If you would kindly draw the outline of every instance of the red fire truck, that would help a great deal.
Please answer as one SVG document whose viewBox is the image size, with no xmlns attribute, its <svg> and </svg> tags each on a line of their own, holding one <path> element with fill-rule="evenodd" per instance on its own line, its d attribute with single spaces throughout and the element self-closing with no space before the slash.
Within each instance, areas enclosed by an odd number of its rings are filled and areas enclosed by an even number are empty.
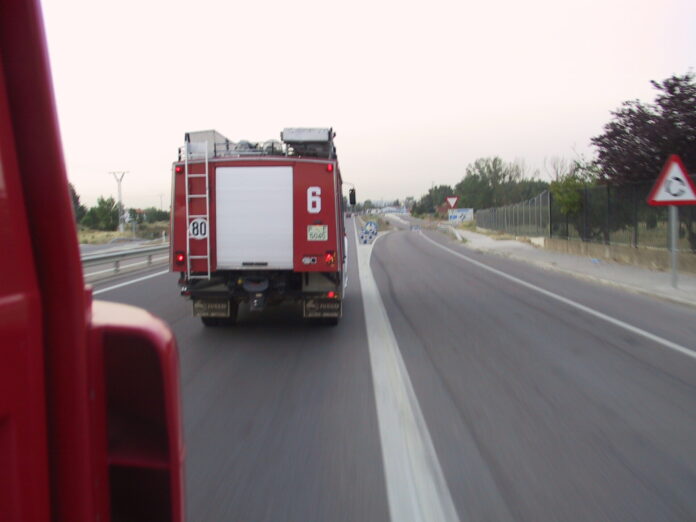
<svg viewBox="0 0 696 522">
<path fill-rule="evenodd" d="M 260 311 L 268 304 L 290 301 L 301 303 L 304 317 L 336 325 L 342 313 L 342 300 L 346 279 L 346 243 L 343 214 L 342 182 L 334 141 L 335 133 L 329 128 L 287 128 L 281 132 L 281 141 L 270 140 L 263 143 L 233 142 L 216 131 L 189 132 L 172 168 L 172 200 L 171 269 L 180 273 L 181 294 L 192 300 L 194 316 L 200 317 L 206 326 L 235 323 L 240 303 L 248 303 L 251 311 Z M 351 188 L 350 201 L 354 205 L 356 195 Z"/>
<path fill-rule="evenodd" d="M 163 322 L 137 308 L 92 300 L 91 290 L 85 289 L 72 207 L 62 155 L 39 1 L 0 0 L 0 229 L 0 240 L 7 252 L 0 257 L 0 268 L 6 276 L 0 287 L 0 520 L 6 522 L 183 521 L 183 447 L 181 429 L 177 351 L 171 332 Z"/>
</svg>

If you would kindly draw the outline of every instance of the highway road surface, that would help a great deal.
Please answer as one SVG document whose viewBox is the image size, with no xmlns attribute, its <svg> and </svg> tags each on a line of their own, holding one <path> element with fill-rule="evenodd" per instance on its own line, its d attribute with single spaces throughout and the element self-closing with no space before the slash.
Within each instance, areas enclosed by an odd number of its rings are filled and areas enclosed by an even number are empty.
<svg viewBox="0 0 696 522">
<path fill-rule="evenodd" d="M 305 325 L 297 307 L 281 306 L 255 315 L 243 310 L 237 327 L 207 328 L 192 317 L 190 303 L 179 297 L 175 276 L 157 267 L 96 284 L 95 298 L 130 303 L 152 311 L 169 323 L 179 342 L 187 461 L 187 512 L 190 521 L 404 521 L 471 520 L 696 521 L 696 310 L 597 285 L 469 249 L 436 231 L 399 229 L 380 236 L 372 246 L 356 244 L 352 219 L 347 221 L 350 241 L 349 280 L 343 318 L 337 327 Z"/>
</svg>

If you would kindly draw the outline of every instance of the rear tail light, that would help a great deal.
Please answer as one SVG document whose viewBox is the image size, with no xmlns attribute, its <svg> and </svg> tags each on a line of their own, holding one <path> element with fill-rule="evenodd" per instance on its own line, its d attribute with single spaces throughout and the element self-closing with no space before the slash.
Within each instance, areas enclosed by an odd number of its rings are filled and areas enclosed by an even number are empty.
<svg viewBox="0 0 696 522">
<path fill-rule="evenodd" d="M 185 260 L 185 254 L 182 252 L 175 252 L 174 259 L 176 264 L 180 265 L 184 264 Z"/>
<path fill-rule="evenodd" d="M 330 265 L 334 265 L 335 263 L 335 252 L 331 251 L 327 251 L 325 255 L 325 260 L 326 264 Z"/>
<path fill-rule="evenodd" d="M 184 167 L 180 165 L 176 165 L 178 166 L 175 166 L 175 172 L 176 174 L 180 174 L 184 172 Z"/>
<path fill-rule="evenodd" d="M 330 298 L 334 298 L 336 297 L 336 293 L 334 291 L 330 291 L 327 293 L 327 297 Z"/>
<path fill-rule="evenodd" d="M 334 169 L 334 165 L 332 164 L 327 164 L 326 168 L 329 173 L 333 172 Z"/>
</svg>

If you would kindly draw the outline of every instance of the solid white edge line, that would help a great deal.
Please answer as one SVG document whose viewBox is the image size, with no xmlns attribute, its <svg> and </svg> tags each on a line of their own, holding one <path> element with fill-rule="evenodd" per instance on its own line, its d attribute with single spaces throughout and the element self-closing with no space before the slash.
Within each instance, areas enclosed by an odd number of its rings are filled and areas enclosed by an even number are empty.
<svg viewBox="0 0 696 522">
<path fill-rule="evenodd" d="M 362 294 L 371 369 L 375 398 L 390 517 L 393 522 L 457 522 L 459 518 L 424 418 L 370 266 L 370 260 L 373 244 L 363 245 L 358 243 L 357 228 L 354 221 L 354 228 L 358 260 L 358 275 Z"/>
<path fill-rule="evenodd" d="M 93 291 L 92 294 L 96 295 L 116 289 L 130 285 L 136 283 L 165 274 L 170 273 L 168 270 L 152 274 L 129 281 L 108 287 Z"/>
<path fill-rule="evenodd" d="M 427 236 L 421 231 L 420 235 L 435 246 L 452 254 L 472 264 L 511 281 L 584 312 L 592 316 L 600 319 L 657 343 L 663 346 L 674 350 L 691 358 L 696 359 L 696 352 L 692 350 L 625 322 L 542 288 L 484 264 L 458 252 L 438 243 Z"/>
</svg>

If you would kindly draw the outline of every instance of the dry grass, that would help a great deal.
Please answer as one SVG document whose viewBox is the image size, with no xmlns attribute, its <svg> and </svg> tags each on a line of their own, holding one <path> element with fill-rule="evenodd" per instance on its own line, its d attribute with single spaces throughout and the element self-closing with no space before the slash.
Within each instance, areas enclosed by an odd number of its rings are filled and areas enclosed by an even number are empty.
<svg viewBox="0 0 696 522">
<path fill-rule="evenodd" d="M 473 221 L 468 221 L 461 223 L 457 225 L 457 228 L 474 232 L 475 232 L 479 231 L 477 229 L 476 222 L 472 220 Z"/>
<path fill-rule="evenodd" d="M 126 232 L 110 231 L 103 231 L 87 229 L 78 230 L 78 239 L 80 244 L 104 244 L 119 238 L 132 238 L 133 236 L 131 231 Z"/>
<path fill-rule="evenodd" d="M 128 229 L 123 232 L 113 231 L 104 231 L 88 229 L 80 227 L 78 230 L 78 239 L 80 244 L 105 244 L 117 239 L 157 239 L 162 237 L 162 232 L 169 234 L 169 222 L 156 222 L 154 223 L 145 223 L 137 226 L 134 236 L 132 228 Z"/>
</svg>

